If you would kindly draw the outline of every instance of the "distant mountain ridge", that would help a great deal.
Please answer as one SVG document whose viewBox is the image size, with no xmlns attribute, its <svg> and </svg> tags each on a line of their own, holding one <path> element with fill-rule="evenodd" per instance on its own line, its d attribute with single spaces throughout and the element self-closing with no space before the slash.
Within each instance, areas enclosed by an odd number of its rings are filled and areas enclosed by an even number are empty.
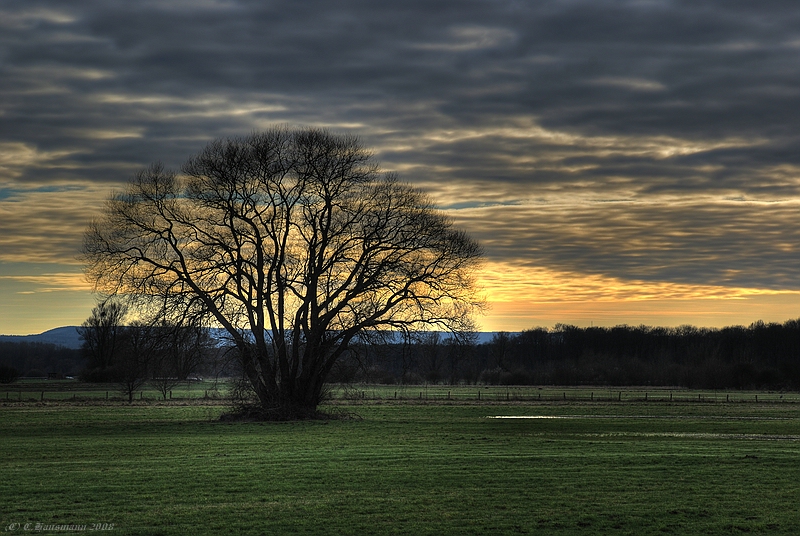
<svg viewBox="0 0 800 536">
<path fill-rule="evenodd" d="M 78 330 L 78 326 L 65 326 L 52 329 L 39 334 L 27 335 L 0 335 L 0 342 L 14 342 L 19 343 L 24 342 L 53 344 L 73 349 L 77 349 L 81 347 L 82 342 Z"/>
<path fill-rule="evenodd" d="M 25 335 L 0 335 L 0 342 L 32 342 L 53 344 L 73 349 L 77 349 L 81 347 L 82 342 L 78 330 L 79 326 L 65 326 L 52 329 L 39 334 Z M 497 332 L 478 332 L 477 342 L 480 344 L 490 342 Z"/>
</svg>

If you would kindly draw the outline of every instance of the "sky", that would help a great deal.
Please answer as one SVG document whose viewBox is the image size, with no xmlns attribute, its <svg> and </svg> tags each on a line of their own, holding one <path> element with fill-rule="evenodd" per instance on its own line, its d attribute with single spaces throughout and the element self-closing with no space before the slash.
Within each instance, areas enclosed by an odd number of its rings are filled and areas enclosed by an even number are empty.
<svg viewBox="0 0 800 536">
<path fill-rule="evenodd" d="M 800 4 L 795 0 L 617 0 L 405 0 L 401 2 L 293 0 L 4 0 L 0 6 L 0 334 L 26 334 L 83 322 L 96 301 L 79 260 L 84 228 L 110 195 L 140 169 L 157 160 L 174 169 L 213 139 L 247 134 L 279 124 L 319 127 L 359 136 L 384 169 L 429 192 L 435 203 L 485 247 L 486 263 L 478 277 L 490 306 L 478 322 L 484 331 L 514 331 L 559 323 L 578 325 L 726 326 L 800 318 Z"/>
</svg>

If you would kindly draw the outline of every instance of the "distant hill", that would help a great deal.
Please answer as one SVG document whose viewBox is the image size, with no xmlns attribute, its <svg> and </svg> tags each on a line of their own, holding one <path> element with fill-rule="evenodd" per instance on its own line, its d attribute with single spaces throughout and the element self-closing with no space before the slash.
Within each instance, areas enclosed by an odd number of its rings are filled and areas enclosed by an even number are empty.
<svg viewBox="0 0 800 536">
<path fill-rule="evenodd" d="M 0 335 L 0 341 L 11 342 L 33 342 L 53 344 L 73 349 L 77 349 L 81 347 L 81 340 L 79 335 L 77 326 L 65 326 L 46 331 L 40 334 L 20 336 L 14 335 Z"/>
<path fill-rule="evenodd" d="M 0 341 L 17 342 L 33 342 L 48 343 L 62 346 L 73 349 L 77 349 L 81 347 L 81 340 L 79 335 L 77 326 L 66 326 L 49 330 L 40 334 L 20 336 L 14 335 L 0 335 Z M 491 341 L 496 332 L 479 332 L 477 343 L 486 343 Z M 224 337 L 224 331 L 219 329 L 218 337 Z"/>
</svg>

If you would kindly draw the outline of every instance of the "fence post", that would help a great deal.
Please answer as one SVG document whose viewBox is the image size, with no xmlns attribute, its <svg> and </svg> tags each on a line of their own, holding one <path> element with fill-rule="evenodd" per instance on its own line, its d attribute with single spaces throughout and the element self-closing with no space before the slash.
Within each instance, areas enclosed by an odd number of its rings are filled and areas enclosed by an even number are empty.
<svg viewBox="0 0 800 536">
<path fill-rule="evenodd" d="M 648 399 L 648 394 L 649 393 L 645 392 L 645 401 L 649 400 Z"/>
<path fill-rule="evenodd" d="M 619 392 L 618 395 L 618 401 L 621 401 L 621 392 Z"/>
<path fill-rule="evenodd" d="M 593 400 L 593 391 L 591 394 L 590 400 L 591 399 L 592 402 Z"/>
<path fill-rule="evenodd" d="M 477 394 L 477 399 L 480 400 L 481 400 L 481 394 L 480 389 Z"/>
<path fill-rule="evenodd" d="M 43 401 L 44 399 L 44 391 L 41 392 L 41 396 L 40 400 Z"/>
</svg>

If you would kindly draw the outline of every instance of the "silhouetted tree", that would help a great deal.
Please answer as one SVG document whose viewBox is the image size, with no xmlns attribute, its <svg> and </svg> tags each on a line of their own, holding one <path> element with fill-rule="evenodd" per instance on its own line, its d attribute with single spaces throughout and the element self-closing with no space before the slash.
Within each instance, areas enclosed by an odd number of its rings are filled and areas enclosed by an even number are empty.
<svg viewBox="0 0 800 536">
<path fill-rule="evenodd" d="M 5 365 L 0 365 L 0 383 L 5 384 L 9 384 L 15 382 L 19 378 L 20 374 L 18 370 L 13 367 Z"/>
<path fill-rule="evenodd" d="M 436 384 L 442 379 L 443 374 L 442 370 L 444 363 L 446 349 L 442 343 L 442 338 L 439 332 L 434 331 L 432 332 L 422 333 L 418 334 L 416 346 L 420 356 L 419 362 L 421 363 L 423 375 L 426 381 Z"/>
<path fill-rule="evenodd" d="M 510 333 L 502 331 L 494 334 L 490 343 L 489 342 L 490 353 L 490 357 L 494 369 L 501 371 L 507 371 L 509 367 L 507 361 L 511 339 Z"/>
<path fill-rule="evenodd" d="M 150 382 L 159 392 L 165 400 L 171 390 L 197 371 L 197 370 L 214 349 L 213 345 L 206 328 L 195 326 L 176 325 L 162 324 L 150 330 L 156 340 L 151 365 L 151 378 Z"/>
<path fill-rule="evenodd" d="M 110 372 L 118 353 L 121 333 L 124 329 L 123 321 L 127 313 L 127 307 L 117 300 L 108 299 L 101 302 L 93 308 L 91 315 L 78 329 L 82 341 L 82 350 L 87 360 L 85 376 L 88 380 L 99 381 L 110 381 Z"/>
<path fill-rule="evenodd" d="M 354 343 L 370 331 L 439 329 L 458 331 L 471 329 L 470 315 L 480 304 L 474 293 L 472 273 L 482 256 L 481 247 L 436 210 L 426 196 L 390 175 L 382 175 L 368 153 L 355 138 L 314 129 L 296 130 L 279 128 L 246 137 L 213 142 L 183 166 L 182 177 L 156 164 L 137 174 L 123 193 L 113 196 L 100 219 L 92 223 L 85 235 L 84 252 L 90 278 L 101 291 L 125 296 L 157 318 L 196 317 L 222 326 L 238 349 L 242 365 L 263 415 L 275 418 L 296 418 L 315 414 L 329 371 Z"/>
<path fill-rule="evenodd" d="M 447 350 L 448 380 L 451 385 L 456 385 L 462 377 L 461 365 L 472 356 L 474 348 L 477 342 L 477 332 L 463 332 L 456 336 L 450 337 L 447 342 Z"/>
<path fill-rule="evenodd" d="M 122 331 L 119 351 L 112 368 L 112 376 L 124 395 L 128 397 L 128 401 L 132 402 L 135 393 L 147 383 L 154 357 L 159 350 L 159 339 L 154 333 L 154 328 L 137 320 Z"/>
</svg>

